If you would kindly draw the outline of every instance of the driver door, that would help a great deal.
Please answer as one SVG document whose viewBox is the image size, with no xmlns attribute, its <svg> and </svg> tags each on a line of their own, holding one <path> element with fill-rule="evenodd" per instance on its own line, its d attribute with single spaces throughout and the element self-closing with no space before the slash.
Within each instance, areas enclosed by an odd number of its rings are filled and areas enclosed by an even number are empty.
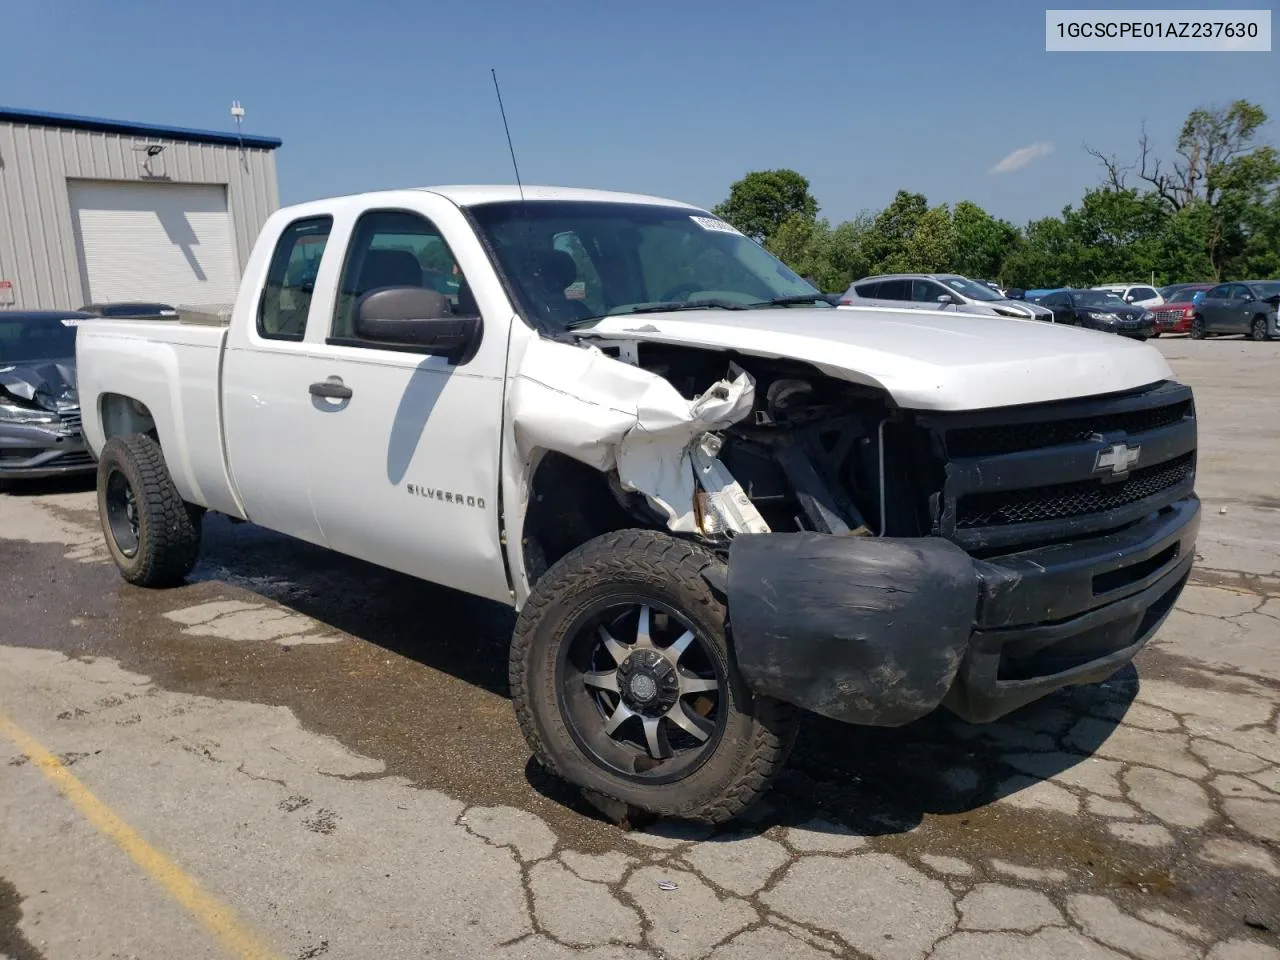
<svg viewBox="0 0 1280 960">
<path fill-rule="evenodd" d="M 1253 294 L 1248 288 L 1241 284 L 1234 284 L 1233 289 L 1233 294 L 1231 302 L 1231 332 L 1248 334 L 1256 302 Z"/>
<path fill-rule="evenodd" d="M 960 296 L 948 290 L 938 283 L 931 280 L 913 279 L 911 283 L 911 300 L 924 305 L 930 305 L 936 310 L 959 309 Z M 939 303 L 939 298 L 945 295 L 952 296 L 952 303 Z"/>
<path fill-rule="evenodd" d="M 407 209 L 365 209 L 354 220 L 329 312 L 308 343 L 313 385 L 335 384 L 337 390 L 312 392 L 309 405 L 309 495 L 319 525 L 330 548 L 422 579 L 497 600 L 511 598 L 499 541 L 499 452 L 502 433 L 505 360 L 510 311 L 495 282 L 483 282 L 487 302 L 479 303 L 467 280 L 470 274 L 490 281 L 492 268 L 458 208 L 444 198 L 425 192 Z M 456 315 L 484 317 L 479 345 L 456 363 L 420 347 L 363 341 L 355 327 L 357 300 L 371 290 L 405 286 L 429 288 L 445 295 Z"/>
</svg>

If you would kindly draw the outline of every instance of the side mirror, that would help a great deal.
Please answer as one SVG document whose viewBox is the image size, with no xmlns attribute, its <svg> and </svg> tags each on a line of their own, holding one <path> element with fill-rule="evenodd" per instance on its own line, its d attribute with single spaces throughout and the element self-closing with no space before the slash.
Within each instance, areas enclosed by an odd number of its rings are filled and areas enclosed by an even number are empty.
<svg viewBox="0 0 1280 960">
<path fill-rule="evenodd" d="M 957 303 L 957 299 L 950 294 L 943 294 L 937 297 L 937 302 L 944 306 Z"/>
<path fill-rule="evenodd" d="M 419 287 L 387 287 L 371 291 L 360 297 L 356 304 L 355 333 L 359 339 L 403 349 L 444 356 L 454 364 L 466 357 L 479 342 L 483 324 L 479 316 L 455 316 L 446 296 L 435 291 Z"/>
<path fill-rule="evenodd" d="M 1256 299 L 1252 293 L 1248 291 L 1244 291 L 1243 295 L 1241 299 L 1245 302 L 1251 302 Z"/>
</svg>

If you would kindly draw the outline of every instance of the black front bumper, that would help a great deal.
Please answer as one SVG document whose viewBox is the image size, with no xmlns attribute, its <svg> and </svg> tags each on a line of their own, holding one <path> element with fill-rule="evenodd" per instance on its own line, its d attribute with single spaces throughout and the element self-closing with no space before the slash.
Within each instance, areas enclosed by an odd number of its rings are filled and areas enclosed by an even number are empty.
<svg viewBox="0 0 1280 960">
<path fill-rule="evenodd" d="M 844 722 L 883 726 L 903 725 L 943 705 L 971 722 L 988 722 L 1064 686 L 1100 681 L 1128 663 L 1167 617 L 1190 573 L 1200 513 L 1199 499 L 1192 494 L 1117 532 L 979 561 L 943 538 L 884 539 L 803 533 L 745 536 L 733 540 L 727 577 L 730 627 L 738 664 L 751 689 Z"/>
<path fill-rule="evenodd" d="M 46 425 L 0 423 L 0 479 L 36 479 L 92 472 L 95 468 L 95 460 L 79 430 L 77 424 L 57 423 Z"/>
</svg>

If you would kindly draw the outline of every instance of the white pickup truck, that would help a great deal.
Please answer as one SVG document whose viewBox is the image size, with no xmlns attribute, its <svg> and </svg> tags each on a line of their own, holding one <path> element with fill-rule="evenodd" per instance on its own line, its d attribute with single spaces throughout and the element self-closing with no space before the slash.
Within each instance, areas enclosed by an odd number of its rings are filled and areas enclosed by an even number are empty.
<svg viewBox="0 0 1280 960">
<path fill-rule="evenodd" d="M 169 321 L 104 320 L 79 328 L 77 355 L 85 435 L 99 461 L 98 499 L 107 545 L 127 581 L 152 587 L 180 583 L 197 561 L 203 511 L 214 510 L 399 571 L 510 605 L 520 611 L 509 655 L 511 691 L 520 725 L 539 761 L 612 812 L 631 808 L 713 823 L 734 817 L 764 791 L 787 757 L 800 708 L 854 724 L 903 725 L 944 705 L 972 722 L 986 722 L 1062 687 L 1101 680 L 1129 662 L 1170 611 L 1190 573 L 1199 518 L 1194 400 L 1153 348 L 1095 332 L 986 316 L 835 306 L 762 248 L 705 210 L 652 197 L 569 189 L 466 186 L 400 190 L 313 202 L 277 211 L 263 228 L 230 311 Z M 432 641 L 430 611 L 423 609 L 422 643 Z"/>
</svg>

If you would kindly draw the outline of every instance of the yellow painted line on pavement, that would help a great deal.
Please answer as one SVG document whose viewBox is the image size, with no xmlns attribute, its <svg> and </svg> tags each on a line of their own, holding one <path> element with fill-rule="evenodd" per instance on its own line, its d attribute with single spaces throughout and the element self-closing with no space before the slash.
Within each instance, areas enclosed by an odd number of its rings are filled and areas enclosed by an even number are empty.
<svg viewBox="0 0 1280 960">
<path fill-rule="evenodd" d="M 229 955 L 246 960 L 279 960 L 279 955 L 257 935 L 239 921 L 231 907 L 204 891 L 196 881 L 147 841 L 92 793 L 64 764 L 21 727 L 0 711 L 0 736 L 13 742 L 95 829 L 115 843 L 145 872 L 210 931 Z"/>
</svg>

